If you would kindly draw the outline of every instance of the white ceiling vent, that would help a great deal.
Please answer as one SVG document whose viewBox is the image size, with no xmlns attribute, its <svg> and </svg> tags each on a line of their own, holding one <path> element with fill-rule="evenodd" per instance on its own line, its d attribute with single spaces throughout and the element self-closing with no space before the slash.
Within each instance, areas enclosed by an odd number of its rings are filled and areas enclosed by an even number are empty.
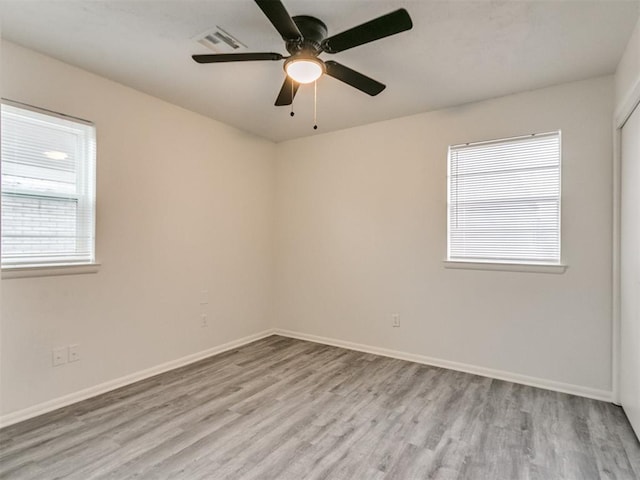
<svg viewBox="0 0 640 480">
<path fill-rule="evenodd" d="M 202 34 L 197 36 L 194 40 L 216 53 L 234 53 L 241 52 L 248 49 L 248 47 L 232 35 L 217 25 L 216 27 Z"/>
</svg>

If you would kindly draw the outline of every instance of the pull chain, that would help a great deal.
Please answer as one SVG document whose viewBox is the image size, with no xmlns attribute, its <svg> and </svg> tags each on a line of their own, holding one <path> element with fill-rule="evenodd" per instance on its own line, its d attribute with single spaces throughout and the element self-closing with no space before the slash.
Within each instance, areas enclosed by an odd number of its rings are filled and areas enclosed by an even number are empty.
<svg viewBox="0 0 640 480">
<path fill-rule="evenodd" d="M 318 129 L 317 122 L 317 81 L 318 80 L 314 81 L 314 124 L 313 129 L 316 130 Z"/>
<path fill-rule="evenodd" d="M 293 106 L 294 90 L 294 82 L 295 81 L 291 80 L 291 105 L 291 110 L 290 115 L 292 118 L 295 114 L 293 110 Z"/>
</svg>

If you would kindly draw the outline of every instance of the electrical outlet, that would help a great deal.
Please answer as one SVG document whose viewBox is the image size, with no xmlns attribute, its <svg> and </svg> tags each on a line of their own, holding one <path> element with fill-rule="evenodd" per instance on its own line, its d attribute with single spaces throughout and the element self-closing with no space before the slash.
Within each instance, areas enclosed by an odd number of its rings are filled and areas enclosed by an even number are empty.
<svg viewBox="0 0 640 480">
<path fill-rule="evenodd" d="M 73 345 L 69 345 L 68 348 L 68 361 L 71 362 L 75 362 L 80 360 L 79 344 L 75 344 Z"/>
<path fill-rule="evenodd" d="M 391 315 L 392 319 L 392 327 L 396 328 L 400 327 L 400 315 L 396 313 Z"/>
<path fill-rule="evenodd" d="M 201 320 L 200 326 L 202 327 L 200 328 L 204 328 L 208 327 L 208 319 L 206 314 L 201 314 L 200 320 Z"/>
<path fill-rule="evenodd" d="M 68 351 L 67 347 L 63 347 L 59 348 L 53 349 L 52 356 L 52 363 L 54 367 L 62 365 L 67 363 L 68 359 Z"/>
</svg>

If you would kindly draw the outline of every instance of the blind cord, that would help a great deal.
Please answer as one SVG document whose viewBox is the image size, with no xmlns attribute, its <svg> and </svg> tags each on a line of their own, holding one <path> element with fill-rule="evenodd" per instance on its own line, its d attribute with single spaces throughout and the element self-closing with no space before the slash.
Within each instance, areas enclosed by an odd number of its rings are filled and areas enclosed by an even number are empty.
<svg viewBox="0 0 640 480">
<path fill-rule="evenodd" d="M 455 203 L 455 225 L 457 229 L 458 227 L 458 194 L 459 190 L 458 185 L 458 153 L 456 150 L 455 155 L 455 180 L 456 184 Z"/>
</svg>

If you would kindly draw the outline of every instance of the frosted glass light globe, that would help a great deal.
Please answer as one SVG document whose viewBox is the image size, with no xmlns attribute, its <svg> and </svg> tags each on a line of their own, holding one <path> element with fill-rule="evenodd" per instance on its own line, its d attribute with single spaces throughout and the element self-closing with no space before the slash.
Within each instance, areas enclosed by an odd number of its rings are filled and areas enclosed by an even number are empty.
<svg viewBox="0 0 640 480">
<path fill-rule="evenodd" d="M 286 63 L 285 69 L 288 76 L 298 83 L 305 84 L 313 82 L 321 76 L 323 72 L 322 64 L 319 61 L 311 59 L 299 59 Z"/>
</svg>

